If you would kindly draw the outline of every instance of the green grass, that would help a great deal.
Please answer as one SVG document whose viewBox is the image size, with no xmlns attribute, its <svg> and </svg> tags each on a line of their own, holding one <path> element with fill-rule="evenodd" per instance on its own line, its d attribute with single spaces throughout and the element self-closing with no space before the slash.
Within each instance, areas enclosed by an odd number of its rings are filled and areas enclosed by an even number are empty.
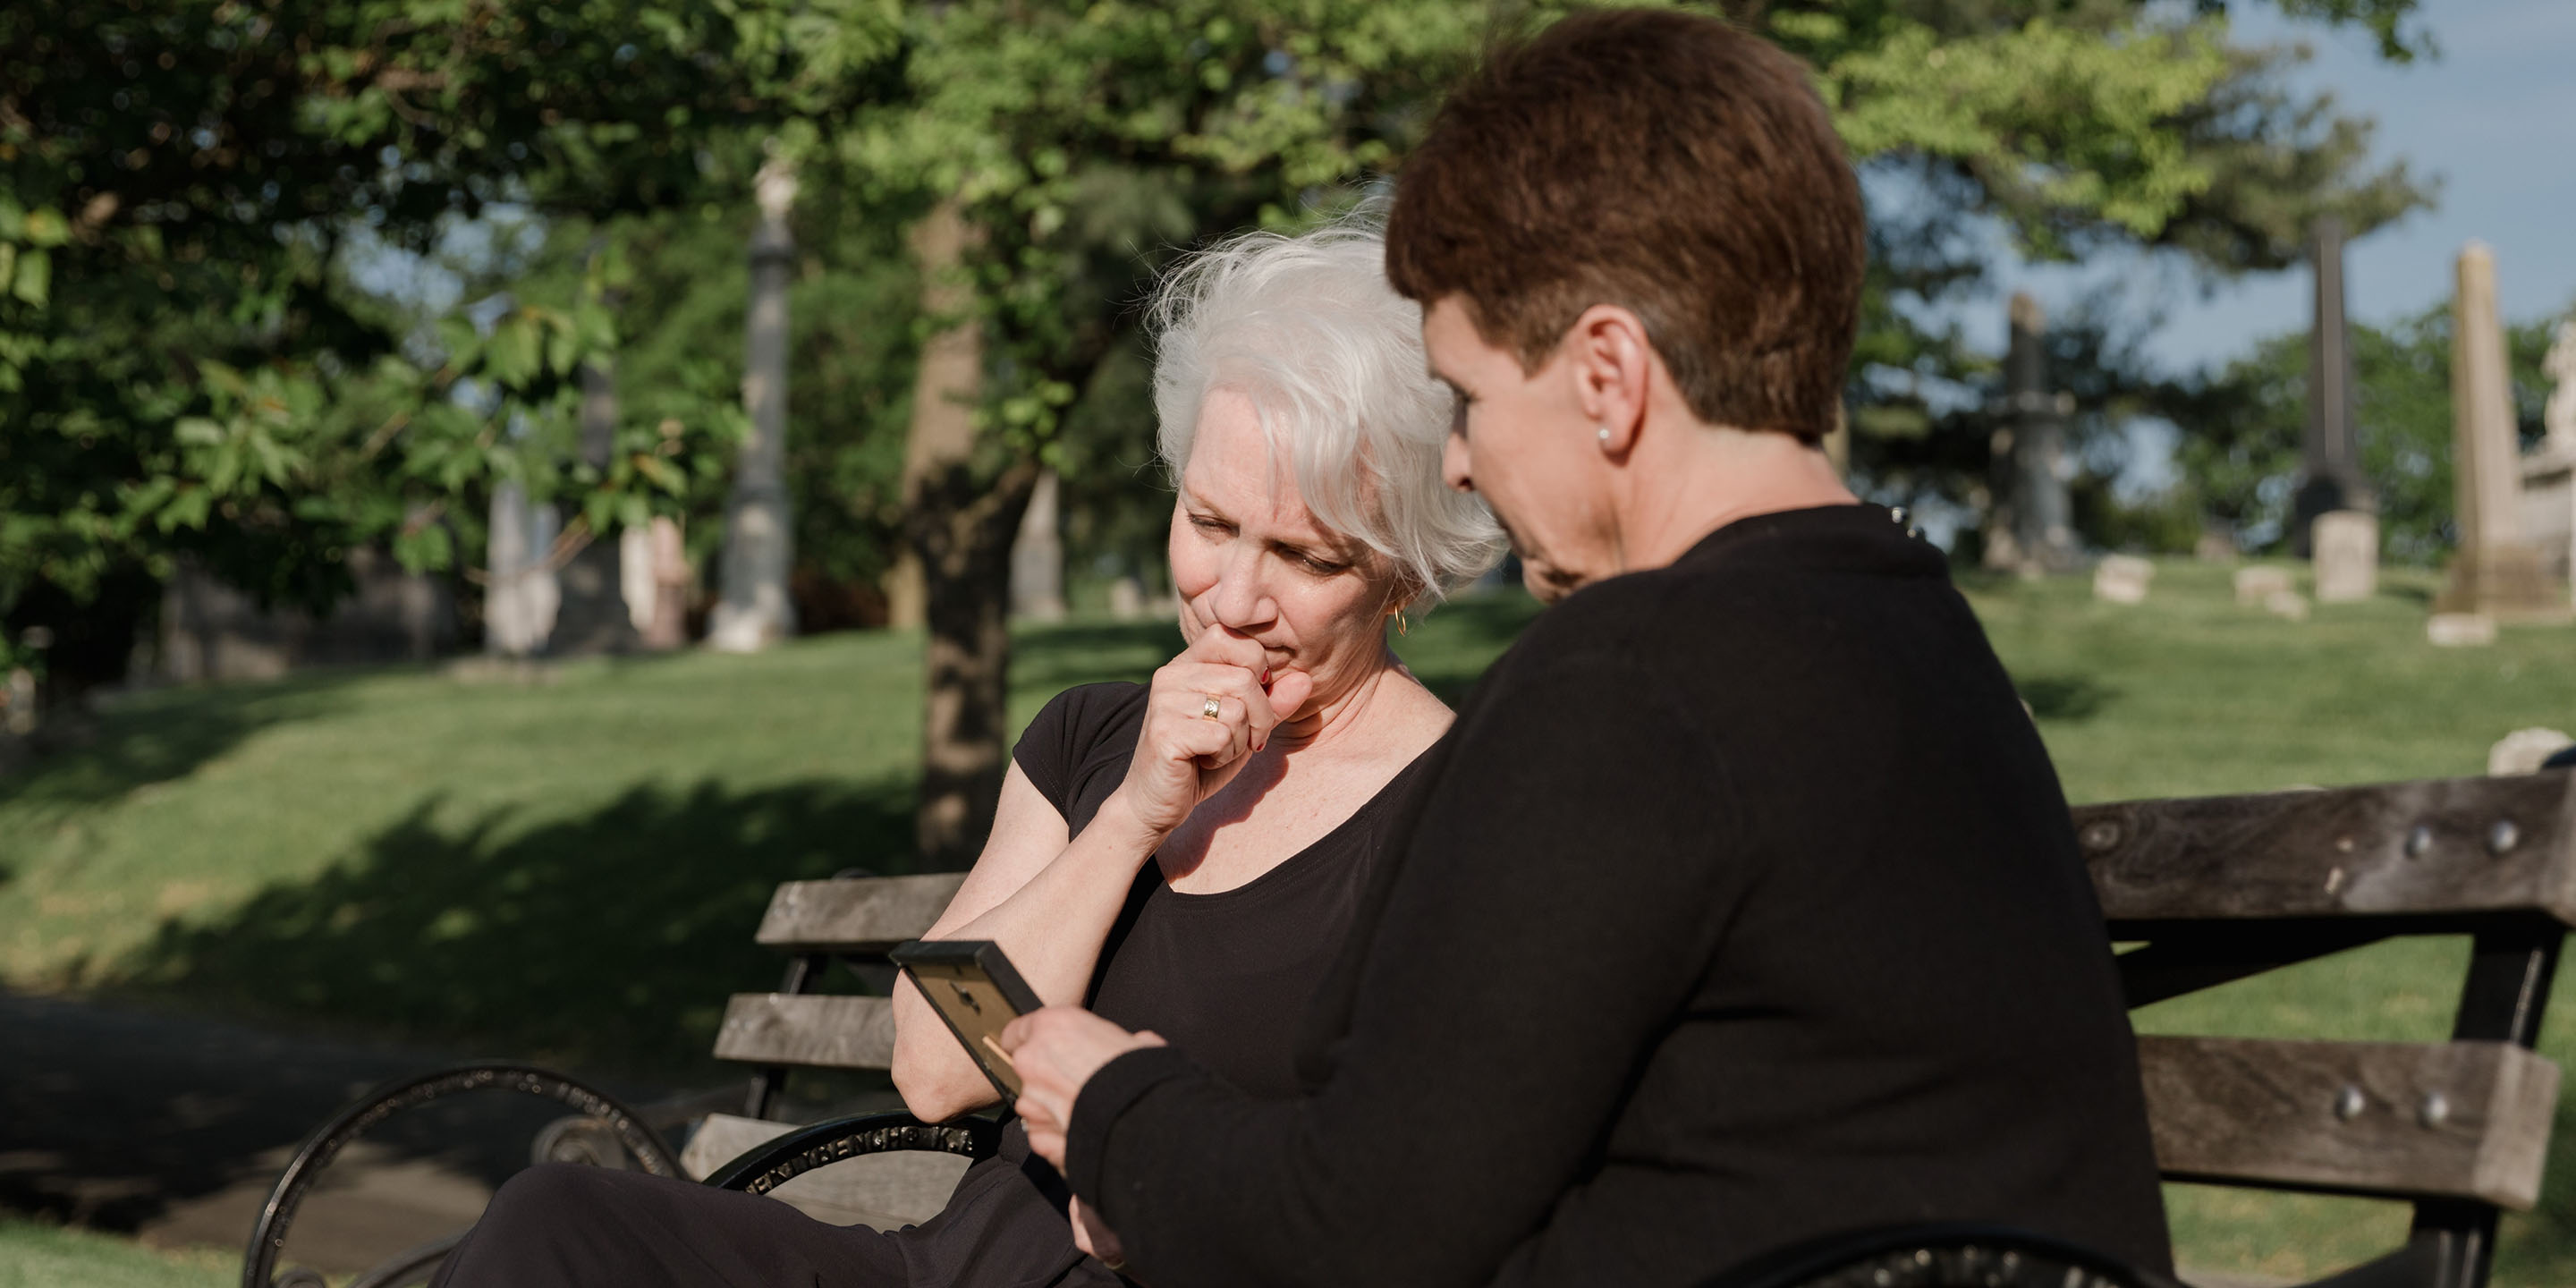
<svg viewBox="0 0 2576 1288">
<path fill-rule="evenodd" d="M 0 782 L 0 984 L 20 989 L 97 990 L 503 1053 L 696 1077 L 726 993 L 766 985 L 778 967 L 747 936 L 776 881 L 857 867 L 902 870 L 918 737 L 919 638 L 879 633 L 807 639 L 755 659 L 704 655 L 564 665 L 539 685 L 404 668 L 137 696 L 108 712 L 95 744 Z M 2311 621 L 2289 622 L 2234 605 L 2223 567 L 2167 562 L 2144 606 L 2097 604 L 2082 581 L 1971 581 L 1969 595 L 2036 715 L 2074 801 L 2196 794 L 2481 773 L 2490 742 L 2522 725 L 2576 726 L 2576 631 L 2510 627 L 2492 649 L 2436 650 L 2422 636 L 2431 579 L 2399 571 L 2373 603 L 2318 606 Z M 2140 1012 L 2149 1031 L 2435 1040 L 2446 1034 L 2464 946 L 2440 940 L 2367 949 Z M 2403 1237 L 2402 1206 L 2175 1187 L 2175 1231 L 2190 1262 L 2297 1277 L 2363 1258 Z M 1096 678 L 1142 678 L 1177 644 L 1169 627 L 1086 623 L 1020 633 L 1011 706 L 1017 723 L 1063 686 Z M 1400 643 L 1418 673 L 1453 699 L 1529 618 L 1528 602 L 1510 595 L 1445 608 Z M 2542 1212 L 2508 1220 L 2499 1282 L 2531 1286 L 2576 1281 L 2576 1118 L 2566 1113 Z M 2560 1017 L 2543 1049 L 2563 1064 L 2576 1060 L 2576 1022 Z"/>
<path fill-rule="evenodd" d="M 24 1221 L 0 1215 L 0 1288 L 224 1288 L 239 1281 L 240 1254 L 207 1249 L 173 1252 L 152 1249 L 127 1239 L 75 1229 Z"/>
</svg>

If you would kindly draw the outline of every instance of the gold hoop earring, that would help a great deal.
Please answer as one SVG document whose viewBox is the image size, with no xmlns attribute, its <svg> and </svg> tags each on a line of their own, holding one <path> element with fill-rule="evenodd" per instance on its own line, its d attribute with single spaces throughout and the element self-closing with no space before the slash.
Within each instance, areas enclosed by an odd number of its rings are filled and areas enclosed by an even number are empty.
<svg viewBox="0 0 2576 1288">
<path fill-rule="evenodd" d="M 1395 612 L 1397 631 L 1400 637 L 1409 635 L 1409 623 L 1403 608 L 1399 607 Z"/>
</svg>

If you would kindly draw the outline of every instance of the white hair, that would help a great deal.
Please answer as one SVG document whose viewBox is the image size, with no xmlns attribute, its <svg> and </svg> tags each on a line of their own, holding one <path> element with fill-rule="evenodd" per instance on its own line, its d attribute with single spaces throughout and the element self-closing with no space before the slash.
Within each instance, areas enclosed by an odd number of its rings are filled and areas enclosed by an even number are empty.
<svg viewBox="0 0 2576 1288">
<path fill-rule="evenodd" d="M 1409 597 L 1436 600 L 1491 568 L 1503 552 L 1503 533 L 1481 500 L 1447 487 L 1440 462 L 1454 411 L 1452 390 L 1429 375 L 1420 336 L 1421 309 L 1392 290 L 1385 277 L 1383 235 L 1365 223 L 1346 221 L 1292 237 L 1263 231 L 1239 235 L 1185 259 L 1157 288 L 1150 316 L 1157 347 L 1153 380 L 1160 456 L 1176 483 L 1191 454 L 1203 402 L 1216 389 L 1234 390 L 1252 401 L 1272 452 L 1284 452 L 1308 510 L 1328 529 L 1363 543 L 1392 562 Z"/>
</svg>

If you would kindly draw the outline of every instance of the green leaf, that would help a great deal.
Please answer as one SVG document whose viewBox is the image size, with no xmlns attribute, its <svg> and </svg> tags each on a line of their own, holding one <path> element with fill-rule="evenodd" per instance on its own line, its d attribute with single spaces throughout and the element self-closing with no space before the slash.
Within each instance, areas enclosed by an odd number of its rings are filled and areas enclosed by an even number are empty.
<svg viewBox="0 0 2576 1288">
<path fill-rule="evenodd" d="M 30 249 L 18 255 L 10 293 L 25 303 L 41 308 L 47 304 L 50 281 L 50 257 L 48 252 L 40 249 Z"/>
<path fill-rule="evenodd" d="M 69 224 L 59 212 L 49 207 L 38 207 L 26 213 L 23 224 L 25 240 L 33 246 L 46 247 L 61 245 L 69 240 Z"/>
</svg>

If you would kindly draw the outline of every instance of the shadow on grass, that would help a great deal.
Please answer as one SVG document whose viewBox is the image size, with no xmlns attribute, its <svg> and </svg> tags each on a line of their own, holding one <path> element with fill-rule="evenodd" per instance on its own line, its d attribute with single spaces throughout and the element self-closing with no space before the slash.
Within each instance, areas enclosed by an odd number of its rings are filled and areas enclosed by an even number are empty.
<svg viewBox="0 0 2576 1288">
<path fill-rule="evenodd" d="M 707 782 L 686 788 L 641 785 L 587 815 L 525 827 L 505 808 L 465 821 L 444 821 L 434 796 L 370 839 L 359 853 L 309 880 L 271 886 L 215 922 L 166 921 L 153 939 L 98 981 L 117 989 L 214 1002 L 229 1010 L 330 1023 L 400 1039 L 580 1065 L 697 1073 L 713 1069 L 706 1056 L 728 993 L 769 987 L 780 961 L 751 938 L 776 884 L 857 867 L 893 874 L 911 867 L 911 785 L 812 782 L 743 793 Z"/>
<path fill-rule="evenodd" d="M 2080 721 L 2094 718 L 2117 694 L 2117 690 L 2086 676 L 2031 676 L 2015 678 L 2016 689 L 2038 719 Z"/>
<path fill-rule="evenodd" d="M 344 688 L 380 675 L 383 668 L 352 668 L 301 676 L 282 681 L 159 691 L 108 699 L 98 714 L 82 718 L 83 728 L 68 736 L 73 744 L 41 755 L 12 774 L 0 775 L 0 806 L 22 803 L 44 806 L 78 806 L 110 801 L 149 784 L 181 778 L 266 726 L 325 715 L 344 706 Z"/>
</svg>

